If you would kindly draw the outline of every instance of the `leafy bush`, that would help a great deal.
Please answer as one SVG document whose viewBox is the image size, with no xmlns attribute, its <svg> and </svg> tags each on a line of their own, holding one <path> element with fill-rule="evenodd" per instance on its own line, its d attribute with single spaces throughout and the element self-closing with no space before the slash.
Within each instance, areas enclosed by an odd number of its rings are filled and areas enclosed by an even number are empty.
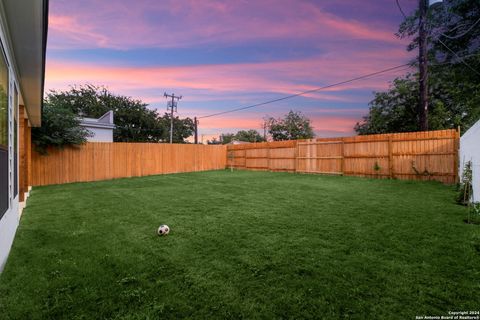
<svg viewBox="0 0 480 320">
<path fill-rule="evenodd" d="M 80 119 L 68 108 L 45 104 L 42 111 L 42 123 L 41 127 L 35 128 L 32 129 L 32 141 L 34 144 L 37 151 L 42 154 L 47 154 L 47 150 L 49 146 L 60 148 L 67 146 L 74 146 L 84 143 L 92 133 L 88 130 L 80 126 Z"/>
<path fill-rule="evenodd" d="M 457 203 L 464 205 L 469 205 L 472 195 L 472 165 L 471 161 L 469 161 L 465 163 L 463 173 L 462 175 L 460 185 L 459 183 L 456 199 Z"/>
</svg>

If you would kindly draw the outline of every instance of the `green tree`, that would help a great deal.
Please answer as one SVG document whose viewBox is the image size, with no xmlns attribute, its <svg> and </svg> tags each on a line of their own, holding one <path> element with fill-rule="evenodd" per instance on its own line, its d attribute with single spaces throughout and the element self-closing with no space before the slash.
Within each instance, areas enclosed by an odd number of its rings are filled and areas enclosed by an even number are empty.
<svg viewBox="0 0 480 320">
<path fill-rule="evenodd" d="M 443 129 L 461 127 L 465 131 L 480 118 L 480 3 L 476 0 L 445 0 L 443 4 L 432 7 L 429 11 L 428 23 L 430 32 L 429 43 L 429 112 L 428 119 L 430 129 Z M 418 124 L 417 107 L 419 103 L 418 82 L 418 74 L 409 74 L 395 80 L 387 91 L 375 93 L 375 97 L 370 103 L 370 109 L 368 115 L 361 122 L 356 124 L 355 130 L 360 134 L 412 131 L 418 130 Z M 419 44 L 416 36 L 418 29 L 418 14 L 414 13 L 400 25 L 398 36 L 403 37 L 414 36 L 407 50 L 415 50 Z"/>
<path fill-rule="evenodd" d="M 56 108 L 66 108 L 72 110 L 75 114 L 88 117 L 98 118 L 110 110 L 114 110 L 114 116 L 116 128 L 114 130 L 114 141 L 119 142 L 159 142 L 163 141 L 166 134 L 167 127 L 163 126 L 156 111 L 148 109 L 146 104 L 139 100 L 124 96 L 112 94 L 107 88 L 102 86 L 86 85 L 81 86 L 74 86 L 66 91 L 60 91 L 52 90 L 47 94 L 45 103 Z"/>
<path fill-rule="evenodd" d="M 266 140 L 262 137 L 258 131 L 251 129 L 249 130 L 241 130 L 236 133 L 237 134 L 229 133 L 221 134 L 219 140 L 222 144 L 226 144 L 230 143 L 235 140 L 237 141 L 252 142 L 252 143 L 257 142 L 262 142 Z"/>
<path fill-rule="evenodd" d="M 60 106 L 57 106 L 46 103 L 43 108 L 42 113 L 42 126 L 32 128 L 32 141 L 37 151 L 42 154 L 46 154 L 49 146 L 60 148 L 67 146 L 74 146 L 86 142 L 87 137 L 91 135 L 91 132 L 80 126 L 80 121 L 74 112 L 68 108 Z"/>
<path fill-rule="evenodd" d="M 315 136 L 312 128 L 309 119 L 300 112 L 295 112 L 291 110 L 289 113 L 282 118 L 274 119 L 276 118 L 270 117 L 267 121 L 267 126 L 269 133 L 272 137 L 274 141 L 288 140 L 305 139 L 309 139 Z"/>
<path fill-rule="evenodd" d="M 370 107 L 368 115 L 364 117 L 362 122 L 356 124 L 355 129 L 358 134 L 370 134 L 396 132 L 409 132 L 418 130 L 418 118 L 417 107 L 419 102 L 418 85 L 418 76 L 410 74 L 402 78 L 398 78 L 393 81 L 392 85 L 388 91 L 375 93 L 375 98 L 369 103 Z M 455 128 L 459 126 L 467 127 L 474 123 L 480 116 L 479 112 L 480 110 L 472 101 L 462 104 L 453 102 L 460 100 L 456 95 L 460 95 L 463 90 L 453 85 L 452 82 L 446 79 L 447 75 L 443 75 L 440 77 L 436 77 L 431 83 L 429 90 L 430 103 L 429 116 L 429 129 L 434 130 L 449 128 Z M 480 88 L 477 84 L 470 84 L 474 87 Z"/>
<path fill-rule="evenodd" d="M 211 139 L 213 140 L 207 140 L 207 144 L 210 145 L 218 145 L 222 144 L 222 141 L 218 140 L 214 137 L 214 138 Z"/>
<path fill-rule="evenodd" d="M 238 131 L 235 135 L 235 140 L 247 142 L 261 142 L 265 141 L 264 137 L 256 130 L 250 129 L 252 130 L 242 130 Z"/>
<path fill-rule="evenodd" d="M 173 139 L 172 139 L 174 143 L 187 143 L 186 138 L 192 136 L 194 132 L 194 121 L 190 118 L 181 119 L 178 117 L 173 117 L 173 128 L 174 126 L 173 135 Z M 159 117 L 158 120 L 161 127 L 166 128 L 163 132 L 162 137 L 162 141 L 169 142 L 170 138 L 170 131 L 171 117 L 169 113 L 165 113 L 163 117 Z"/>
<path fill-rule="evenodd" d="M 427 19 L 427 29 L 429 30 L 430 60 L 443 61 L 453 61 L 458 60 L 457 54 L 463 56 L 472 54 L 478 47 L 478 41 L 480 37 L 480 2 L 477 0 L 443 0 L 441 4 L 438 4 L 429 8 Z M 418 43 L 419 15 L 417 11 L 403 21 L 400 26 L 397 35 L 402 38 L 412 37 L 412 41 L 407 48 L 408 52 L 418 48 Z M 452 51 L 446 48 L 445 45 L 449 47 Z M 437 54 L 442 52 L 442 56 Z"/>
<path fill-rule="evenodd" d="M 227 144 L 235 140 L 235 134 L 231 133 L 220 134 L 220 139 L 219 139 L 222 144 Z"/>
</svg>

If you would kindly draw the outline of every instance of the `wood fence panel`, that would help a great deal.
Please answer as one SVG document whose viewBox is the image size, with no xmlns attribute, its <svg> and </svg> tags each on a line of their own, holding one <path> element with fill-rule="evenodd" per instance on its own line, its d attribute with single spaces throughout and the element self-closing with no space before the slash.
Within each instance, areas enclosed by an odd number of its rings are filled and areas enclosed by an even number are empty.
<svg viewBox="0 0 480 320">
<path fill-rule="evenodd" d="M 226 146 L 213 146 L 178 144 L 131 143 L 87 143 L 77 148 L 66 148 L 62 150 L 50 149 L 48 155 L 41 155 L 36 152 L 32 151 L 31 178 L 32 186 L 88 181 L 94 181 L 126 177 L 131 177 L 171 173 L 224 169 L 226 165 Z"/>
<path fill-rule="evenodd" d="M 458 148 L 459 132 L 455 130 L 441 130 L 437 131 L 370 135 L 336 138 L 323 138 L 304 140 L 249 144 L 228 146 L 228 165 L 239 169 L 254 170 L 286 171 L 304 173 L 337 174 L 378 178 L 393 178 L 413 180 L 436 180 L 445 183 L 455 183 L 458 179 Z"/>
<path fill-rule="evenodd" d="M 296 155 L 295 157 L 296 150 L 295 146 L 281 146 L 283 147 L 271 148 L 269 150 L 269 170 L 274 171 L 282 171 L 295 172 L 295 165 Z"/>
<path fill-rule="evenodd" d="M 228 146 L 227 157 L 227 167 L 232 168 L 261 171 L 269 170 L 272 171 L 287 171 L 291 172 L 295 171 L 296 159 L 296 141 L 281 141 L 277 142 L 268 142 L 248 144 L 230 145 Z"/>
<path fill-rule="evenodd" d="M 268 150 L 266 146 L 262 147 L 264 148 L 254 149 L 249 149 L 245 150 L 245 160 L 246 160 L 245 164 L 246 168 L 256 170 L 268 170 L 269 165 L 268 162 Z"/>
</svg>

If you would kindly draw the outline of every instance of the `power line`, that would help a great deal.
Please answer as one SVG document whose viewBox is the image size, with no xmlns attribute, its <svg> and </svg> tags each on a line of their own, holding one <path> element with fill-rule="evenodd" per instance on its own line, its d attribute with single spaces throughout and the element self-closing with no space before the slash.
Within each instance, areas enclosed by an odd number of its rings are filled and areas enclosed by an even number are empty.
<svg viewBox="0 0 480 320">
<path fill-rule="evenodd" d="M 316 92 L 338 86 L 357 81 L 381 74 L 391 71 L 406 67 L 410 67 L 409 63 L 385 69 L 375 72 L 347 80 L 328 85 L 321 87 L 305 91 L 298 93 L 267 101 L 255 104 L 224 111 L 204 116 L 196 118 L 199 119 L 206 118 L 220 115 L 234 112 L 252 108 L 269 104 L 289 99 L 307 94 Z"/>
<path fill-rule="evenodd" d="M 458 56 L 456 52 L 454 51 L 443 42 L 442 40 L 438 39 L 437 40 L 449 51 L 458 59 L 466 66 L 478 75 L 480 75 L 480 72 L 479 72 L 467 63 L 462 57 Z"/>
<path fill-rule="evenodd" d="M 469 29 L 468 29 L 463 33 L 459 35 L 455 36 L 450 36 L 445 33 L 441 33 L 441 35 L 449 39 L 453 40 L 458 39 L 466 35 L 471 31 L 472 31 L 477 24 L 480 23 L 480 19 L 479 18 L 476 22 L 471 25 Z M 451 30 L 447 32 L 450 32 L 457 28 L 455 28 Z"/>
<path fill-rule="evenodd" d="M 398 8 L 405 19 L 407 19 L 407 16 L 403 10 L 400 4 L 399 0 L 395 0 Z"/>
</svg>

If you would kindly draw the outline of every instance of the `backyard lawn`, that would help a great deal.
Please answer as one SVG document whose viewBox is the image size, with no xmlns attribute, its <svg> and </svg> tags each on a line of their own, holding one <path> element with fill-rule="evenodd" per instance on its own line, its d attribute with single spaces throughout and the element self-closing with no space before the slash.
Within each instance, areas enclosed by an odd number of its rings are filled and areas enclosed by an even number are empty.
<svg viewBox="0 0 480 320">
<path fill-rule="evenodd" d="M 448 311 L 480 310 L 480 226 L 464 224 L 466 209 L 454 203 L 454 188 L 433 182 L 420 183 L 416 182 L 281 173 L 212 171 L 34 188 L 25 211 L 4 273 L 0 275 L 0 319 L 141 319 L 188 318 L 213 319 L 295 318 L 414 319 L 416 315 L 446 315 Z M 166 237 L 156 236 L 156 229 L 161 224 L 168 224 L 173 231 Z"/>
</svg>

